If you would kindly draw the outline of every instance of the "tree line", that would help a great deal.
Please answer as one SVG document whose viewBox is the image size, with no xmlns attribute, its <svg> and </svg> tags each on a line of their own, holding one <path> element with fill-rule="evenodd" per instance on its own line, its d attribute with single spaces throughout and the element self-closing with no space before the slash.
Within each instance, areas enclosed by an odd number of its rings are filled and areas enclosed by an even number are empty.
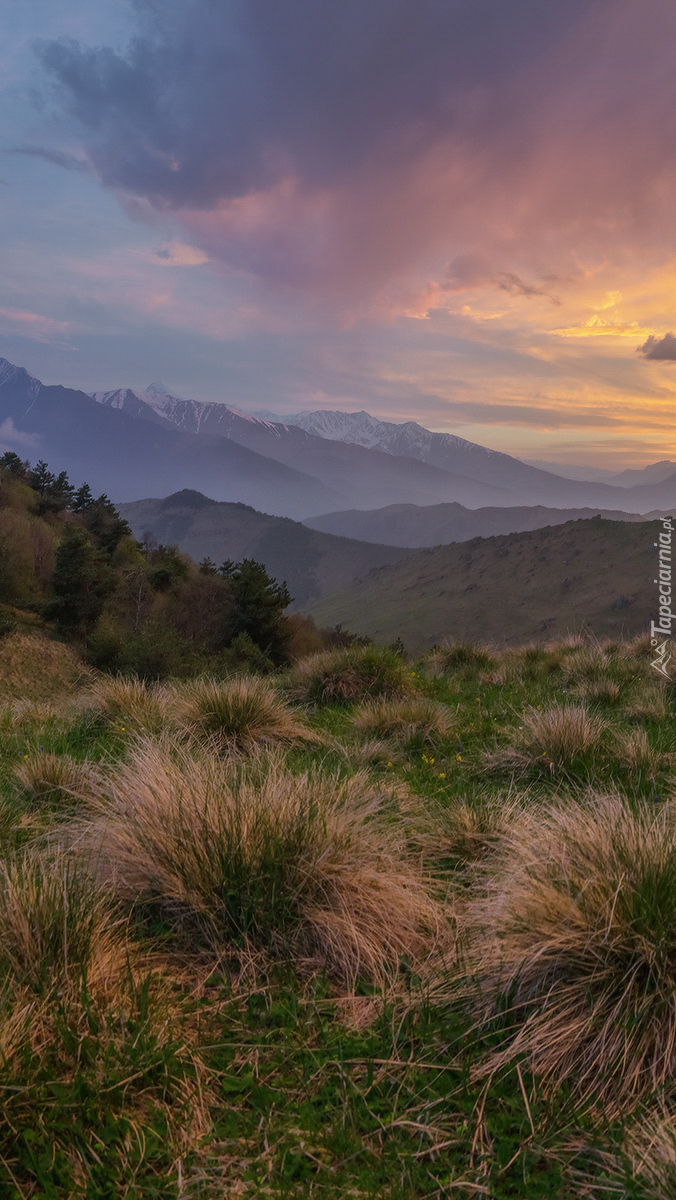
<svg viewBox="0 0 676 1200">
<path fill-rule="evenodd" d="M 284 614 L 292 599 L 285 583 L 270 578 L 263 564 L 252 559 L 218 565 L 206 558 L 199 565 L 172 546 L 159 545 L 149 534 L 140 543 L 106 494 L 95 497 L 86 482 L 76 489 L 64 471 L 54 474 L 42 460 L 34 466 L 9 450 L 0 457 L 0 632 L 6 632 L 26 618 L 42 620 L 58 636 L 76 645 L 90 664 L 110 671 L 132 671 L 148 678 L 243 667 L 272 671 L 300 653 L 319 648 L 326 642 L 309 620 Z"/>
</svg>

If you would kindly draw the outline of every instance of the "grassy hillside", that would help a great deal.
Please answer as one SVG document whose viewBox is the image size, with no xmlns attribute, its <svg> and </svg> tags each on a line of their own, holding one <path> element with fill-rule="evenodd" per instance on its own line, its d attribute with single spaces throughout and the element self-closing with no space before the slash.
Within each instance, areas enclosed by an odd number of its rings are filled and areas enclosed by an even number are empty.
<svg viewBox="0 0 676 1200">
<path fill-rule="evenodd" d="M 119 510 L 139 539 L 149 530 L 160 543 L 174 545 L 197 561 L 209 557 L 218 564 L 227 559 L 253 558 L 264 563 L 271 577 L 286 580 L 295 602 L 292 608 L 306 607 L 320 598 L 347 585 L 374 567 L 398 561 L 408 552 L 391 546 L 368 544 L 352 539 L 318 532 L 290 519 L 270 516 L 242 504 L 217 503 L 197 492 L 185 490 L 160 500 L 150 499 L 120 505 Z"/>
<path fill-rule="evenodd" d="M 96 675 L 37 635 L 10 634 L 1 641 L 4 697 L 0 702 L 0 1196 L 5 1200 L 220 1200 L 261 1196 L 287 1200 L 416 1200 L 484 1196 L 499 1200 L 669 1200 L 676 1180 L 676 911 L 675 690 L 651 670 L 648 643 L 574 639 L 494 653 L 470 643 L 452 643 L 414 663 L 371 645 L 315 655 L 277 676 L 146 683 Z M 39 680 L 47 664 L 48 696 Z"/>
<path fill-rule="evenodd" d="M 657 522 L 621 523 L 595 518 L 513 535 L 484 538 L 423 551 L 393 566 L 381 568 L 353 586 L 322 601 L 310 611 L 320 625 L 341 624 L 359 634 L 372 636 L 379 642 L 390 642 L 400 636 L 408 649 L 420 651 L 447 637 L 466 637 L 510 643 L 556 635 L 585 625 L 600 635 L 632 634 L 644 630 L 657 609 L 655 534 Z"/>
</svg>

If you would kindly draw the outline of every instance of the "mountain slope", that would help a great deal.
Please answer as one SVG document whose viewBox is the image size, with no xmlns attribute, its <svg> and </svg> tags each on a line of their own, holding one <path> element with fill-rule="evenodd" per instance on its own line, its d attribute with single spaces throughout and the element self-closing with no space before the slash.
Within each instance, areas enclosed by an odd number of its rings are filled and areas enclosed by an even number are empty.
<svg viewBox="0 0 676 1200">
<path fill-rule="evenodd" d="M 465 541 L 478 536 L 486 537 L 494 535 L 520 532 L 600 515 L 608 519 L 624 521 L 642 521 L 644 517 L 619 510 L 603 511 L 594 508 L 580 509 L 561 509 L 538 506 L 466 508 L 458 504 L 442 504 L 433 506 L 395 505 L 369 511 L 351 510 L 305 519 L 304 524 L 311 528 L 340 536 L 357 538 L 363 541 L 418 548 Z"/>
<path fill-rule="evenodd" d="M 594 519 L 572 521 L 560 526 L 498 537 L 482 538 L 419 552 L 396 564 L 371 572 L 364 580 L 315 605 L 310 612 L 321 626 L 341 623 L 355 633 L 372 635 L 378 642 L 389 642 L 400 636 L 409 650 L 421 651 L 446 638 L 457 637 L 512 643 L 555 635 L 587 625 L 598 635 L 634 634 L 644 630 L 657 611 L 655 542 L 657 525 L 651 522 L 629 523 Z"/>
<path fill-rule="evenodd" d="M 254 558 L 264 563 L 270 575 L 280 580 L 285 578 L 294 599 L 294 609 L 305 606 L 361 577 L 374 567 L 398 561 L 407 554 L 406 549 L 370 544 L 315 531 L 288 519 L 268 516 L 242 504 L 218 503 L 194 491 L 181 491 L 162 500 L 146 499 L 119 505 L 119 511 L 129 523 L 138 540 L 150 531 L 158 542 L 177 546 L 197 561 L 209 556 L 218 565 L 226 559 Z"/>
<path fill-rule="evenodd" d="M 160 495 L 177 490 L 177 486 L 205 488 L 217 499 L 247 502 L 262 510 L 300 517 L 347 505 L 346 494 L 314 478 L 220 436 L 180 432 L 168 422 L 136 419 L 126 412 L 100 405 L 85 393 L 58 386 L 45 386 L 23 369 L 0 358 L 0 450 L 12 449 L 34 460 L 43 457 L 54 471 L 66 470 L 75 482 L 86 479 L 95 491 L 106 491 L 114 498 L 134 499 L 154 492 Z"/>
<path fill-rule="evenodd" d="M 669 464 L 658 464 L 659 470 L 647 467 L 644 472 L 624 472 L 603 482 L 566 478 L 505 454 L 468 441 L 455 435 L 430 431 L 413 421 L 398 424 L 379 420 L 366 412 L 348 413 L 337 411 L 305 411 L 278 419 L 326 438 L 355 443 L 395 456 L 408 456 L 450 472 L 507 489 L 520 498 L 515 503 L 570 508 L 586 507 L 618 508 L 624 511 L 642 511 L 636 500 L 628 495 L 628 489 L 634 484 L 666 483 L 669 492 L 660 500 L 655 492 L 644 508 L 656 508 L 661 503 L 676 504 L 676 467 L 668 471 Z M 461 497 L 453 497 L 465 504 Z"/>
<path fill-rule="evenodd" d="M 92 393 L 92 397 L 104 407 L 116 409 L 134 417 L 167 424 L 190 434 L 215 435 L 227 439 L 319 480 L 323 485 L 350 498 L 343 507 L 375 508 L 390 503 L 408 503 L 429 504 L 441 501 L 458 501 L 470 506 L 513 504 L 519 502 L 519 496 L 487 479 L 481 482 L 421 461 L 417 456 L 394 457 L 380 450 L 325 438 L 291 425 L 271 422 L 244 414 L 223 404 L 184 400 L 161 390 L 159 385 L 151 385 L 146 392 L 135 392 L 130 389 Z"/>
</svg>

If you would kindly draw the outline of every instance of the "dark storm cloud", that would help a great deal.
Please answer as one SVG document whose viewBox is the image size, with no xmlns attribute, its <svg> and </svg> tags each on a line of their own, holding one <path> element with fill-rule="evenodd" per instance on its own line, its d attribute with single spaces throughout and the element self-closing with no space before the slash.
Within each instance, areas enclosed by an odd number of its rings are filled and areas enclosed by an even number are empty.
<svg viewBox="0 0 676 1200">
<path fill-rule="evenodd" d="M 650 237 L 658 244 L 672 224 L 672 208 L 660 199 L 668 196 L 672 168 L 663 148 L 676 136 L 676 88 L 671 60 L 676 18 L 673 0 L 593 0 L 213 0 L 135 0 L 140 32 L 124 54 L 62 40 L 41 45 L 41 61 L 82 141 L 82 152 L 104 186 L 114 189 L 129 212 L 140 217 L 173 216 L 184 240 L 200 247 L 211 259 L 280 287 L 333 296 L 346 305 L 395 289 L 382 303 L 411 307 L 396 290 L 402 280 L 438 277 L 439 263 L 451 257 L 450 290 L 473 278 L 522 296 L 550 295 L 547 277 L 571 271 L 569 247 L 590 260 L 623 242 Z"/>
<path fill-rule="evenodd" d="M 522 72 L 581 15 L 604 0 L 510 0 L 340 0 L 340 4 L 314 0 L 196 0 L 158 5 L 143 0 L 137 5 L 142 31 L 123 57 L 108 49 L 86 49 L 71 41 L 49 42 L 39 50 L 44 64 L 59 83 L 68 107 L 87 130 L 87 148 L 103 182 L 149 198 L 154 205 L 206 207 L 269 185 L 290 172 L 314 186 L 329 186 L 379 155 L 405 161 L 456 129 L 496 124 L 500 113 L 494 101 L 502 83 Z"/>
<path fill-rule="evenodd" d="M 649 336 L 647 340 L 638 348 L 638 352 L 647 359 L 655 360 L 676 361 L 676 337 L 673 333 L 669 332 L 659 339 L 654 335 Z"/>
</svg>

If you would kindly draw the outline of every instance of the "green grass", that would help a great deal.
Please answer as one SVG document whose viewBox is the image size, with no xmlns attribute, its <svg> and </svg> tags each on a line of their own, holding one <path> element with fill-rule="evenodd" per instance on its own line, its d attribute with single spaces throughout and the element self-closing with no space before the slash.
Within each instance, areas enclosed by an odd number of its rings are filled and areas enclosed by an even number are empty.
<svg viewBox="0 0 676 1200">
<path fill-rule="evenodd" d="M 103 986 L 95 971 L 58 968 L 64 929 L 73 918 L 59 892 L 45 916 L 53 967 L 48 986 L 6 972 L 0 987 L 0 1196 L 13 1200 L 205 1200 L 233 1196 L 396 1199 L 487 1196 L 500 1200 L 579 1200 L 611 1195 L 631 1200 L 655 1200 L 656 1171 L 636 1167 L 635 1139 L 658 1110 L 671 1121 L 676 1107 L 671 1085 L 611 1118 L 578 1098 L 573 1077 L 547 1089 L 522 1056 L 486 1077 L 485 1064 L 500 1055 L 516 1019 L 498 1005 L 478 1029 L 478 1013 L 454 989 L 437 987 L 434 964 L 401 960 L 398 981 L 383 994 L 363 973 L 352 987 L 314 965 L 271 955 L 240 937 L 216 956 L 194 939 L 174 939 L 175 921 L 116 912 L 130 957 L 113 986 Z M 446 662 L 407 664 L 407 688 L 448 708 L 452 729 L 426 742 L 392 732 L 393 757 L 364 768 L 370 786 L 420 827 L 420 853 L 441 892 L 451 894 L 458 917 L 492 862 L 501 826 L 515 797 L 534 822 L 550 805 L 594 805 L 594 797 L 619 790 L 637 810 L 670 802 L 676 780 L 676 699 L 666 691 L 666 720 L 631 713 L 634 695 L 651 684 L 645 660 L 598 656 L 597 671 L 622 680 L 621 695 L 584 702 L 608 724 L 608 741 L 579 755 L 573 769 L 517 772 L 507 762 L 486 774 L 485 757 L 508 749 L 525 714 L 561 703 L 580 704 L 578 677 L 560 667 L 569 651 L 523 652 L 503 673 L 483 656 L 463 653 Z M 66 755 L 112 773 L 133 759 L 138 736 L 123 714 L 113 721 L 72 705 L 70 695 L 60 711 L 25 710 L 24 718 L 0 720 L 0 849 L 6 863 L 20 855 L 52 853 L 66 819 L 55 804 L 29 802 L 16 780 L 15 768 L 27 755 Z M 285 772 L 350 780 L 365 736 L 354 723 L 364 701 L 322 703 L 319 696 L 291 706 L 319 738 L 276 750 Z M 656 929 L 651 893 L 634 893 L 636 937 Z M 467 951 L 463 941 L 445 948 L 444 980 L 461 977 Z M 645 734 L 652 757 L 633 764 L 618 749 L 634 733 Z M 672 948 L 666 936 L 659 952 L 671 960 Z M 236 769 L 254 772 L 246 756 Z M 10 1022 L 24 1019 L 20 1037 Z"/>
</svg>

